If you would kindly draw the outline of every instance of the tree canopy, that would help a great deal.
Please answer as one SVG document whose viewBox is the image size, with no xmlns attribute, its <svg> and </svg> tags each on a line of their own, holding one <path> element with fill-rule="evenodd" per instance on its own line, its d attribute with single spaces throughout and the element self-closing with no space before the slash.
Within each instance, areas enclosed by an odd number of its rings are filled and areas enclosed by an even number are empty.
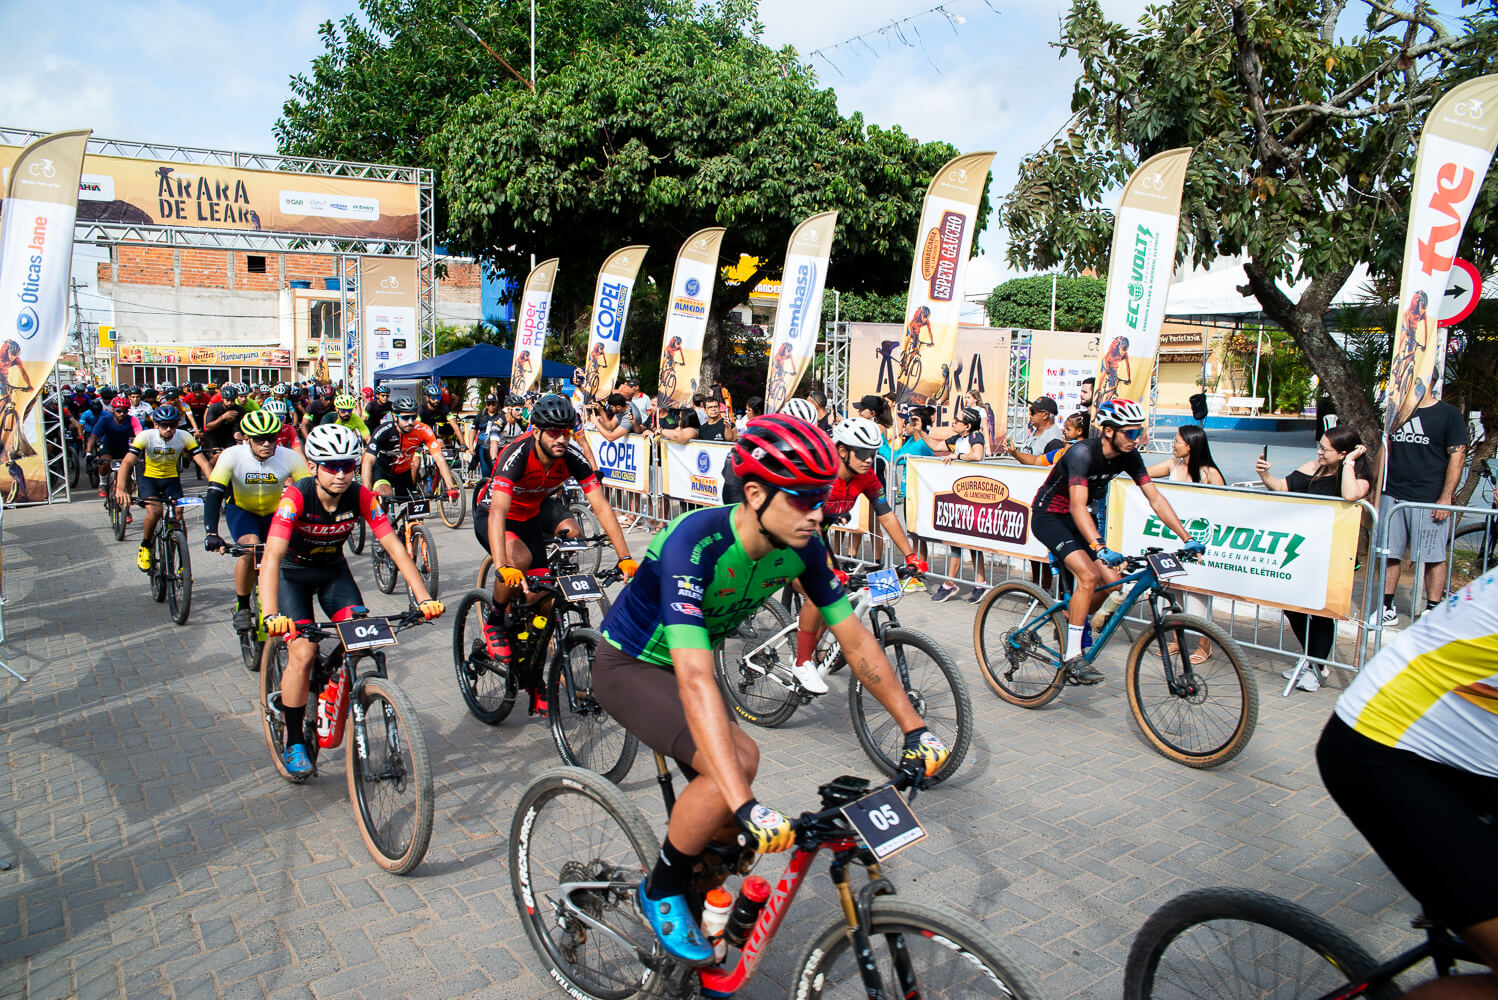
<svg viewBox="0 0 1498 1000">
<path fill-rule="evenodd" d="M 1350 0 L 1187 0 L 1148 8 L 1133 30 L 1107 20 L 1097 0 L 1074 0 L 1062 28 L 1060 51 L 1077 55 L 1083 69 L 1073 88 L 1073 120 L 1048 148 L 1022 162 L 1019 180 L 1003 206 L 1011 265 L 1032 269 L 1107 270 L 1113 219 L 1101 200 L 1122 185 L 1138 163 L 1171 147 L 1194 146 L 1183 199 L 1178 259 L 1203 265 L 1222 255 L 1243 255 L 1248 286 L 1268 317 L 1291 334 L 1344 416 L 1372 446 L 1378 439 L 1378 417 L 1348 359 L 1326 331 L 1323 315 L 1358 261 L 1397 286 L 1408 212 L 1414 154 L 1425 113 L 1438 96 L 1457 81 L 1486 73 L 1498 58 L 1498 22 L 1491 2 L 1459 20 L 1454 31 L 1424 4 L 1407 13 L 1375 0 L 1348 11 Z M 1463 255 L 1491 261 L 1496 232 L 1487 219 L 1498 199 L 1498 175 L 1490 172 L 1461 246 Z M 1276 282 L 1310 278 L 1298 300 L 1290 298 Z M 1362 20 L 1358 30 L 1341 34 L 1339 25 Z"/>
<path fill-rule="evenodd" d="M 1050 329 L 1053 285 L 1051 275 L 1039 275 L 1008 280 L 993 290 L 986 302 L 986 312 L 990 325 L 997 328 Z M 1055 329 L 1076 332 L 1096 332 L 1100 330 L 1107 281 L 1091 276 L 1059 277 L 1055 279 Z"/>
</svg>

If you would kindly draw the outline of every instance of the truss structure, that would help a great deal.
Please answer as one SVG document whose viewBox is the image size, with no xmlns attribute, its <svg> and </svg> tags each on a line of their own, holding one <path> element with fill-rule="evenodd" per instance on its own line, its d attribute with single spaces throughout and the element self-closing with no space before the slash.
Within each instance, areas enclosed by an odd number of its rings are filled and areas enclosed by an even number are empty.
<svg viewBox="0 0 1498 1000">
<path fill-rule="evenodd" d="M 1028 393 L 1031 353 L 1031 335 L 1029 330 L 1012 329 L 1011 334 L 1011 348 L 1009 359 L 1007 413 L 1007 433 L 1012 437 L 1027 434 L 1028 403 Z"/>
<path fill-rule="evenodd" d="M 824 383 L 828 399 L 829 412 L 842 412 L 849 395 L 851 338 L 848 321 L 827 323 L 826 333 L 827 367 Z"/>
</svg>

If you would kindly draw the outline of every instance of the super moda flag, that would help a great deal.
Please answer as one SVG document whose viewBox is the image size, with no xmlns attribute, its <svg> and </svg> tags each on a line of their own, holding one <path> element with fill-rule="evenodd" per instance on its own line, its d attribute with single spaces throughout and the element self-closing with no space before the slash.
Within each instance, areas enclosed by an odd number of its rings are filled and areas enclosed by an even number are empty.
<svg viewBox="0 0 1498 1000">
<path fill-rule="evenodd" d="M 589 344 L 581 389 L 585 402 L 607 395 L 613 388 L 618 371 L 622 334 L 626 323 L 634 283 L 640 266 L 648 250 L 646 245 L 624 247 L 610 255 L 600 269 L 596 283 L 590 322 Z"/>
<path fill-rule="evenodd" d="M 1191 147 L 1163 151 L 1142 164 L 1128 180 L 1116 217 L 1105 297 L 1095 398 L 1100 403 L 1117 397 L 1144 402 L 1153 371 L 1177 245 L 1181 199 Z"/>
<path fill-rule="evenodd" d="M 721 242 L 726 229 L 716 227 L 699 230 L 684 242 L 677 256 L 666 315 L 658 387 L 658 403 L 662 408 L 689 403 L 697 387 L 701 364 L 702 345 L 707 325 Z"/>
<path fill-rule="evenodd" d="M 27 146 L 9 167 L 3 216 L 0 220 L 0 340 L 19 345 L 17 352 L 0 348 L 0 355 L 9 355 L 9 367 L 0 370 L 0 385 L 9 384 L 0 401 L 0 443 L 11 458 L 19 455 L 20 426 L 40 387 L 49 376 L 65 342 L 74 227 L 82 165 L 90 129 L 52 134 Z M 45 482 L 40 456 L 32 456 L 36 469 L 22 467 L 28 481 Z"/>
<path fill-rule="evenodd" d="M 977 210 L 994 152 L 982 152 L 955 157 L 936 172 L 925 195 L 908 288 L 905 329 L 899 350 L 896 389 L 898 401 L 923 404 L 937 396 L 947 383 L 947 373 L 953 357 L 962 304 L 962 291 L 973 240 Z"/>
<path fill-rule="evenodd" d="M 538 379 L 542 366 L 554 281 L 560 258 L 553 258 L 544 261 L 534 267 L 525 281 L 517 323 L 517 335 L 513 352 L 510 393 L 524 395 Z"/>
<path fill-rule="evenodd" d="M 1399 297 L 1400 304 L 1386 403 L 1386 433 L 1391 433 L 1406 421 L 1426 394 L 1434 365 L 1445 344 L 1437 329 L 1440 297 L 1444 294 L 1462 234 L 1484 180 L 1498 140 L 1498 75 L 1489 75 L 1458 84 L 1435 104 L 1426 120 L 1417 153 Z"/>
<path fill-rule="evenodd" d="M 827 266 L 838 216 L 835 211 L 812 216 L 797 226 L 789 239 L 783 276 L 780 306 L 777 310 L 772 337 L 765 395 L 765 413 L 776 413 L 795 391 L 812 358 L 818 337 Z"/>
</svg>

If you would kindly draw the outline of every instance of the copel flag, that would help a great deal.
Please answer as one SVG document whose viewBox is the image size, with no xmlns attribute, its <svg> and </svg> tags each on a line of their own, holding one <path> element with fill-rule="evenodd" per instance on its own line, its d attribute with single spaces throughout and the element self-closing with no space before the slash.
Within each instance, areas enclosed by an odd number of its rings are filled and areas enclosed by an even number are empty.
<svg viewBox="0 0 1498 1000">
<path fill-rule="evenodd" d="M 51 134 L 26 146 L 8 170 L 3 216 L 0 220 L 0 443 L 10 461 L 31 449 L 19 447 L 23 420 L 57 360 L 65 343 L 74 228 L 83 160 L 90 129 Z M 23 468 L 28 482 L 39 482 L 45 491 L 44 456 L 31 455 L 37 461 L 36 469 Z"/>
<path fill-rule="evenodd" d="M 896 385 L 897 401 L 923 405 L 941 393 L 947 382 L 947 371 L 954 355 L 966 267 L 972 248 L 977 211 L 994 153 L 982 152 L 956 157 L 937 171 L 928 188 L 919 225 L 905 309 L 906 327 L 900 347 Z"/>
<path fill-rule="evenodd" d="M 626 323 L 634 282 L 648 247 L 639 245 L 626 247 L 611 254 L 601 267 L 597 278 L 590 323 L 589 345 L 581 389 L 584 403 L 605 396 L 613 389 L 618 370 L 622 333 Z"/>
<path fill-rule="evenodd" d="M 541 371 L 554 283 L 559 257 L 543 261 L 534 267 L 524 283 L 517 325 L 517 336 L 513 351 L 510 393 L 525 394 L 536 381 Z"/>
<path fill-rule="evenodd" d="M 779 307 L 775 317 L 765 395 L 765 413 L 776 413 L 795 391 L 813 356 L 818 336 L 828 260 L 838 217 L 838 212 L 827 212 L 807 218 L 792 232 L 788 245 Z"/>
<path fill-rule="evenodd" d="M 1168 150 L 1149 159 L 1132 174 L 1125 188 L 1116 217 L 1106 287 L 1095 401 L 1099 403 L 1118 397 L 1140 402 L 1147 399 L 1176 251 L 1182 190 L 1191 147 Z"/>
<path fill-rule="evenodd" d="M 691 235 L 682 245 L 675 264 L 665 322 L 659 379 L 658 402 L 662 409 L 690 403 L 700 375 L 702 345 L 707 325 L 720 247 L 726 229 L 716 227 L 703 229 Z"/>
<path fill-rule="evenodd" d="M 1461 83 L 1442 97 L 1431 109 L 1422 132 L 1415 164 L 1410 213 L 1401 277 L 1398 318 L 1386 401 L 1386 434 L 1391 434 L 1406 421 L 1425 395 L 1443 338 L 1437 336 L 1438 303 L 1445 291 L 1462 234 L 1482 185 L 1498 140 L 1498 75 L 1488 75 Z"/>
</svg>

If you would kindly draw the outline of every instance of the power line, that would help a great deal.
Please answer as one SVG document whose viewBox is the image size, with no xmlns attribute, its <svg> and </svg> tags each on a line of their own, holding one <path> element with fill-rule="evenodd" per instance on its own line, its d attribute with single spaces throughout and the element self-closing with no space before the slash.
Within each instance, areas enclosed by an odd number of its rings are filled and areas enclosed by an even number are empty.
<svg viewBox="0 0 1498 1000">
<path fill-rule="evenodd" d="M 926 50 L 925 41 L 919 30 L 918 21 L 933 16 L 941 16 L 956 36 L 958 26 L 966 23 L 967 17 L 953 10 L 946 3 L 891 21 L 887 24 L 849 37 L 832 45 L 812 50 L 807 54 L 808 60 L 819 59 L 826 63 L 841 77 L 845 76 L 830 55 L 844 49 L 850 57 L 868 54 L 881 59 L 880 53 L 870 40 L 883 41 L 887 50 L 893 51 L 897 41 L 902 47 L 919 48 L 936 73 L 941 72 Z M 991 0 L 981 0 L 994 15 L 1003 13 Z M 912 42 L 906 31 L 916 39 Z"/>
</svg>

